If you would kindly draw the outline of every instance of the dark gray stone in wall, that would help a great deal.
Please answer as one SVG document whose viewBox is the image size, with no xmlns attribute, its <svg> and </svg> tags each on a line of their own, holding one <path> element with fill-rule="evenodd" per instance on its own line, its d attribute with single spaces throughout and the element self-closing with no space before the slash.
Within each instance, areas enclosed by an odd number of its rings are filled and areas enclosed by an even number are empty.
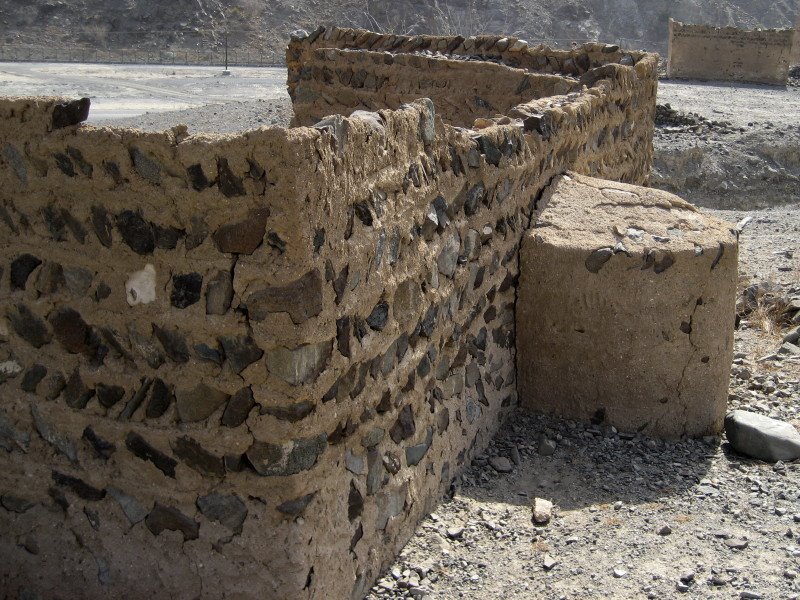
<svg viewBox="0 0 800 600">
<path fill-rule="evenodd" d="M 327 434 L 322 434 L 314 437 L 294 440 L 292 449 L 286 456 L 279 445 L 256 441 L 246 453 L 247 459 L 255 471 L 261 476 L 284 476 L 296 474 L 310 469 L 315 465 L 319 456 L 327 446 Z"/>
<path fill-rule="evenodd" d="M 76 368 L 70 376 L 64 389 L 64 398 L 67 405 L 72 408 L 81 409 L 85 408 L 88 402 L 95 395 L 95 390 L 85 385 L 80 375 L 79 369 Z"/>
<path fill-rule="evenodd" d="M 217 339 L 221 345 L 228 363 L 233 371 L 238 374 L 240 373 L 251 364 L 259 360 L 263 355 L 263 351 L 258 347 L 250 336 L 224 336 Z"/>
<path fill-rule="evenodd" d="M 28 182 L 27 170 L 24 162 L 18 150 L 14 146 L 9 143 L 6 143 L 3 148 L 3 156 L 10 164 L 16 176 L 24 183 Z"/>
<path fill-rule="evenodd" d="M 219 522 L 233 532 L 237 534 L 241 533 L 243 525 L 248 513 L 247 505 L 235 494 L 225 495 L 213 491 L 210 495 L 197 497 L 197 505 L 202 514 L 210 520 Z"/>
<path fill-rule="evenodd" d="M 128 324 L 128 331 L 131 348 L 144 358 L 147 363 L 151 368 L 156 369 L 160 367 L 164 362 L 165 358 L 162 352 L 151 342 L 150 338 L 140 334 L 133 323 Z"/>
<path fill-rule="evenodd" d="M 30 275 L 42 262 L 40 259 L 35 256 L 26 253 L 19 256 L 11 263 L 10 271 L 10 281 L 12 290 L 18 289 L 23 291 L 26 287 L 27 281 Z"/>
<path fill-rule="evenodd" d="M 59 170 L 65 175 L 69 177 L 74 177 L 76 173 L 75 174 L 74 166 L 72 162 L 68 156 L 62 153 L 57 152 L 52 154 L 52 156 Z"/>
<path fill-rule="evenodd" d="M 161 174 L 162 168 L 154 159 L 143 151 L 137 148 L 131 148 L 130 154 L 135 170 L 142 178 L 154 185 L 160 185 L 161 181 Z"/>
<path fill-rule="evenodd" d="M 79 298 L 86 296 L 89 289 L 94 278 L 94 272 L 80 267 L 63 267 L 62 272 L 64 284 L 71 294 Z"/>
<path fill-rule="evenodd" d="M 287 406 L 267 407 L 262 408 L 262 414 L 268 414 L 273 416 L 280 420 L 286 421 L 294 423 L 303 419 L 312 413 L 316 406 L 311 402 L 307 400 L 301 402 L 292 404 Z"/>
<path fill-rule="evenodd" d="M 367 476 L 367 495 L 373 495 L 381 488 L 385 471 L 381 455 L 375 448 L 368 451 L 367 458 L 368 471 Z"/>
<path fill-rule="evenodd" d="M 79 124 L 88 118 L 91 100 L 87 97 L 76 100 L 72 100 L 67 102 L 55 104 L 53 108 L 52 117 L 52 129 L 58 129 Z"/>
<path fill-rule="evenodd" d="M 312 492 L 301 497 L 283 502 L 275 508 L 282 513 L 293 518 L 301 516 L 316 495 L 316 492 Z"/>
<path fill-rule="evenodd" d="M 61 221 L 69 230 L 72 234 L 75 240 L 82 244 L 84 244 L 86 240 L 87 234 L 86 230 L 81 222 L 76 218 L 65 208 L 61 208 L 59 212 Z"/>
<path fill-rule="evenodd" d="M 62 213 L 53 206 L 49 205 L 41 209 L 41 214 L 48 228 L 52 240 L 58 242 L 67 241 L 66 224 L 63 218 Z"/>
<path fill-rule="evenodd" d="M 0 498 L 0 504 L 7 510 L 14 513 L 23 514 L 35 506 L 34 503 L 26 499 L 10 494 L 3 494 Z"/>
<path fill-rule="evenodd" d="M 58 451 L 69 459 L 73 463 L 77 463 L 77 451 L 71 439 L 60 433 L 44 418 L 36 404 L 31 404 L 31 414 L 33 418 L 34 426 L 41 437 Z"/>
<path fill-rule="evenodd" d="M 145 523 L 148 529 L 156 536 L 166 529 L 180 532 L 184 535 L 184 540 L 193 540 L 199 538 L 199 524 L 195 521 L 178 510 L 174 507 L 166 506 L 156 502 L 154 507 L 145 519 Z"/>
<path fill-rule="evenodd" d="M 389 312 L 389 306 L 387 302 L 383 300 L 377 303 L 366 320 L 371 329 L 377 331 L 382 331 L 387 324 Z"/>
<path fill-rule="evenodd" d="M 143 403 L 152 384 L 152 378 L 143 378 L 140 386 L 136 392 L 133 395 L 119 415 L 118 420 L 129 420 L 135 413 Z"/>
<path fill-rule="evenodd" d="M 477 213 L 478 209 L 486 194 L 486 189 L 482 182 L 469 189 L 464 200 L 464 211 L 467 216 L 471 216 Z"/>
<path fill-rule="evenodd" d="M 323 304 L 321 272 L 317 269 L 313 269 L 298 279 L 283 286 L 270 286 L 253 292 L 247 297 L 246 302 L 250 318 L 256 321 L 263 321 L 271 313 L 284 312 L 288 313 L 295 324 L 300 324 L 322 312 Z"/>
<path fill-rule="evenodd" d="M 216 275 L 208 282 L 206 292 L 206 314 L 213 315 L 225 315 L 230 308 L 233 296 L 232 274 L 228 271 L 218 271 Z"/>
<path fill-rule="evenodd" d="M 409 404 L 404 407 L 400 412 L 397 420 L 390 430 L 390 436 L 394 442 L 398 444 L 407 439 L 413 436 L 416 430 L 412 406 Z"/>
<path fill-rule="evenodd" d="M 209 182 L 200 164 L 189 165 L 186 170 L 193 188 L 196 191 L 202 191 L 209 187 Z"/>
<path fill-rule="evenodd" d="M 47 261 L 38 272 L 35 284 L 35 289 L 42 295 L 53 294 L 66 284 L 64 274 L 64 270 L 61 264 L 49 261 Z"/>
<path fill-rule="evenodd" d="M 351 357 L 351 319 L 346 316 L 340 318 L 336 320 L 337 338 L 337 346 L 339 351 L 344 357 Z"/>
<path fill-rule="evenodd" d="M 87 426 L 82 433 L 82 438 L 87 441 L 98 457 L 102 458 L 104 460 L 108 460 L 116 450 L 116 445 L 105 440 L 96 434 L 92 427 Z"/>
<path fill-rule="evenodd" d="M 101 500 L 105 497 L 106 493 L 104 489 L 98 489 L 91 485 L 80 479 L 54 470 L 51 474 L 53 480 L 56 485 L 67 488 L 73 493 L 84 500 L 93 501 L 97 501 Z"/>
<path fill-rule="evenodd" d="M 173 287 L 171 295 L 171 303 L 175 308 L 183 309 L 194 304 L 200 300 L 203 277 L 197 273 L 188 273 L 188 274 L 173 275 L 172 280 Z"/>
<path fill-rule="evenodd" d="M 124 242 L 135 252 L 140 255 L 151 255 L 155 248 L 155 237 L 152 225 L 135 212 L 127 210 L 119 214 L 116 219 L 116 225 L 122 236 Z"/>
<path fill-rule="evenodd" d="M 8 452 L 13 452 L 19 450 L 27 452 L 30 442 L 30 433 L 18 430 L 10 420 L 0 411 L 0 447 Z"/>
<path fill-rule="evenodd" d="M 325 237 L 326 233 L 324 228 L 317 228 L 315 232 L 313 244 L 313 249 L 315 254 L 319 253 L 325 241 Z"/>
<path fill-rule="evenodd" d="M 75 354 L 85 352 L 89 347 L 88 342 L 90 329 L 79 313 L 68 307 L 62 306 L 57 308 L 49 315 L 48 320 L 53 330 L 55 337 L 68 352 Z"/>
<path fill-rule="evenodd" d="M 127 448 L 136 456 L 142 460 L 151 462 L 168 477 L 175 478 L 175 467 L 179 464 L 175 460 L 152 446 L 141 436 L 137 433 L 133 432 L 129 432 L 126 437 L 125 443 Z"/>
<path fill-rule="evenodd" d="M 184 235 L 184 231 L 171 226 L 163 227 L 152 223 L 156 247 L 161 249 L 170 250 L 175 249 L 180 238 Z"/>
<path fill-rule="evenodd" d="M 146 509 L 133 497 L 126 494 L 117 488 L 109 486 L 106 490 L 108 494 L 117 501 L 132 526 L 144 520 L 148 514 Z"/>
<path fill-rule="evenodd" d="M 327 445 L 327 435 L 323 433 L 315 437 L 295 440 L 293 448 L 287 457 L 286 468 L 283 474 L 290 475 L 308 470 L 316 464 L 318 457 L 325 449 Z"/>
<path fill-rule="evenodd" d="M 125 396 L 125 390 L 121 386 L 98 383 L 95 388 L 95 394 L 100 405 L 106 408 L 111 408 Z"/>
<path fill-rule="evenodd" d="M 97 237 L 103 246 L 110 248 L 112 245 L 112 224 L 110 216 L 103 206 L 92 206 L 90 214 L 91 223 Z"/>
<path fill-rule="evenodd" d="M 208 236 L 208 227 L 202 215 L 193 215 L 191 219 L 190 227 L 185 239 L 185 245 L 187 250 L 191 250 L 201 245 Z"/>
<path fill-rule="evenodd" d="M 35 315 L 25 304 L 18 304 L 8 312 L 8 317 L 14 330 L 18 335 L 35 348 L 40 348 L 51 341 L 52 334 L 44 320 Z"/>
<path fill-rule="evenodd" d="M 224 426 L 231 427 L 237 427 L 245 422 L 250 412 L 255 405 L 255 401 L 250 387 L 244 387 L 231 397 L 223 413 L 221 422 Z"/>
<path fill-rule="evenodd" d="M 225 473 L 225 469 L 222 457 L 216 456 L 202 447 L 199 442 L 187 436 L 178 437 L 172 444 L 173 453 L 188 466 L 194 470 L 204 475 L 218 477 L 224 477 Z"/>
<path fill-rule="evenodd" d="M 480 151 L 486 158 L 486 162 L 495 166 L 499 166 L 499 163 L 502 157 L 502 154 L 496 143 L 489 137 L 485 135 L 483 135 L 477 138 L 478 144 L 479 142 Z"/>
<path fill-rule="evenodd" d="M 172 329 L 162 328 L 154 324 L 153 327 L 154 334 L 161 344 L 166 354 L 173 362 L 181 364 L 188 362 L 190 357 L 189 349 L 186 342 L 185 336 L 176 329 Z"/>
<path fill-rule="evenodd" d="M 159 418 L 166 412 L 175 397 L 172 391 L 161 379 L 155 378 L 151 386 L 149 394 L 149 398 L 145 413 L 145 418 Z"/>
<path fill-rule="evenodd" d="M 228 401 L 229 395 L 217 389 L 212 388 L 202 382 L 192 389 L 178 389 L 176 392 L 176 399 L 178 414 L 181 421 L 186 422 L 194 422 L 204 420 L 213 414 L 217 409 Z"/>
<path fill-rule="evenodd" d="M 72 158 L 77 165 L 82 174 L 87 177 L 92 177 L 93 171 L 93 166 L 84 159 L 82 152 L 78 148 L 67 146 L 67 155 Z"/>
<path fill-rule="evenodd" d="M 410 466 L 415 466 L 423 459 L 432 443 L 433 437 L 433 430 L 430 426 L 427 431 L 425 440 L 420 444 L 408 447 L 405 452 L 407 465 Z"/>
<path fill-rule="evenodd" d="M 310 344 L 291 349 L 283 347 L 277 347 L 267 352 L 266 357 L 267 366 L 270 373 L 293 385 L 301 385 L 313 382 L 325 368 L 332 351 L 332 341 L 327 341 L 316 344 Z"/>
<path fill-rule="evenodd" d="M 221 366 L 224 360 L 223 356 L 221 351 L 214 347 L 212 347 L 205 343 L 200 343 L 195 345 L 194 346 L 194 350 L 197 357 L 201 360 L 209 362 Z"/>
<path fill-rule="evenodd" d="M 267 222 L 270 212 L 267 208 L 250 210 L 245 220 L 221 226 L 212 236 L 215 243 L 220 252 L 250 255 L 262 244 L 266 229 Z"/>
<path fill-rule="evenodd" d="M 220 190 L 226 197 L 243 196 L 246 192 L 241 178 L 237 177 L 232 171 L 226 158 L 219 158 L 217 162 L 218 170 L 218 186 Z"/>
<path fill-rule="evenodd" d="M 38 385 L 47 373 L 47 368 L 40 364 L 35 364 L 26 370 L 21 383 L 21 389 L 26 392 L 31 393 L 36 393 Z"/>
</svg>

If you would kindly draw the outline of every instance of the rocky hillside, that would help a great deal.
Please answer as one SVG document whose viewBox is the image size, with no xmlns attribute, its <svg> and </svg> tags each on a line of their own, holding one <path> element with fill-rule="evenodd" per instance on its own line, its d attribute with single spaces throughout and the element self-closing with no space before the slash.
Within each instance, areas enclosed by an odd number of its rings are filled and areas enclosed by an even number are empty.
<svg viewBox="0 0 800 600">
<path fill-rule="evenodd" d="M 686 21 L 749 27 L 789 27 L 800 11 L 799 0 L 510 0 L 501 3 L 484 0 L 343 0 L 334 3 L 320 0 L 133 0 L 0 0 L 0 40 L 3 56 L 25 58 L 25 53 L 43 47 L 91 47 L 170 51 L 220 48 L 227 29 L 230 49 L 263 53 L 279 61 L 290 31 L 300 28 L 312 28 L 321 23 L 409 33 L 503 33 L 534 41 L 542 40 L 565 44 L 573 40 L 602 39 L 665 52 L 668 17 Z"/>
</svg>

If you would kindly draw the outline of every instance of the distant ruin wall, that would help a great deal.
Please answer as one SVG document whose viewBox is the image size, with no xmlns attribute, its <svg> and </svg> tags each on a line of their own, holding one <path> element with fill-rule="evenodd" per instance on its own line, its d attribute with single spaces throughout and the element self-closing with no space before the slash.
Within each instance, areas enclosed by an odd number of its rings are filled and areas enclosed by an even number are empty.
<svg viewBox="0 0 800 600">
<path fill-rule="evenodd" d="M 716 27 L 705 25 L 686 24 L 670 20 L 669 29 L 668 76 L 672 78 L 745 82 L 786 85 L 795 35 L 794 29 L 743 30 L 732 27 Z"/>
<path fill-rule="evenodd" d="M 794 38 L 792 52 L 790 60 L 790 65 L 796 66 L 800 64 L 800 18 L 799 16 L 796 25 L 795 23 Z"/>
<path fill-rule="evenodd" d="M 43 598 L 158 597 L 361 598 L 472 456 L 482 449 L 517 400 L 514 361 L 514 313 L 519 243 L 534 214 L 536 199 L 552 177 L 569 169 L 634 183 L 646 181 L 651 159 L 657 58 L 597 44 L 568 53 L 529 48 L 503 38 L 482 39 L 481 44 L 517 48 L 505 67 L 483 60 L 431 58 L 453 75 L 434 80 L 407 46 L 423 49 L 431 40 L 336 29 L 294 39 L 289 49 L 291 89 L 302 128 L 266 128 L 228 136 L 189 135 L 182 126 L 160 133 L 82 126 L 89 104 L 38 98 L 0 100 L 0 317 L 0 449 L 4 462 L 0 483 L 0 588 Z M 483 87 L 494 76 L 501 95 L 531 85 L 514 108 L 487 92 L 479 129 L 474 98 L 432 93 L 437 80 L 457 91 L 464 63 Z M 419 87 L 366 89 L 371 74 L 391 79 L 394 60 Z M 455 53 L 475 40 L 436 38 Z M 391 36 L 393 51 L 379 51 Z"/>
</svg>

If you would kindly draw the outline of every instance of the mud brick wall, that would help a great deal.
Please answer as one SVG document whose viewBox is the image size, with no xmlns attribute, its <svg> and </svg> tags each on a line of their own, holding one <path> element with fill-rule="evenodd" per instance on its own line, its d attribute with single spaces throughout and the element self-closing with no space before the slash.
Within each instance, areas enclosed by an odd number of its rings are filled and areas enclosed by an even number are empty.
<svg viewBox="0 0 800 600">
<path fill-rule="evenodd" d="M 657 55 L 622 51 L 616 46 L 592 43 L 564 52 L 541 46 L 530 47 L 522 40 L 494 36 L 462 37 L 401 36 L 335 28 L 327 30 L 320 29 L 301 39 L 292 40 L 287 51 L 288 79 L 297 124 L 311 124 L 330 114 L 399 106 L 422 96 L 430 98 L 445 123 L 475 129 L 515 121 L 521 126 L 536 159 L 544 163 L 553 159 L 553 152 L 568 152 L 576 172 L 632 183 L 645 183 L 652 160 L 652 125 L 657 87 Z"/>
<path fill-rule="evenodd" d="M 791 63 L 795 30 L 789 29 L 742 30 L 732 27 L 716 27 L 705 25 L 686 24 L 670 20 L 669 24 L 668 77 L 678 78 L 727 81 L 738 81 L 779 85 L 785 85 L 788 77 L 788 70 Z"/>
<path fill-rule="evenodd" d="M 159 134 L 85 126 L 89 102 L 40 98 L 0 99 L 0 399 L 0 554 L 0 586 L 44 598 L 126 596 L 274 598 L 361 598 L 472 455 L 481 450 L 517 400 L 514 361 L 514 313 L 519 243 L 535 212 L 537 198 L 552 177 L 569 169 L 640 183 L 650 169 L 656 57 L 642 54 L 633 65 L 606 64 L 568 95 L 527 99 L 473 128 L 447 125 L 475 113 L 443 110 L 406 87 L 379 110 L 325 118 L 311 126 L 261 129 L 231 136 L 188 135 L 180 126 Z M 328 60 L 309 37 L 295 40 L 289 51 L 296 64 Z M 512 66 L 508 89 L 529 76 L 527 62 L 514 58 L 514 65 L 493 65 L 476 80 Z M 451 60 L 456 73 L 463 63 L 482 69 L 487 60 Z M 349 51 L 338 48 L 335 57 L 350 60 Z"/>
</svg>

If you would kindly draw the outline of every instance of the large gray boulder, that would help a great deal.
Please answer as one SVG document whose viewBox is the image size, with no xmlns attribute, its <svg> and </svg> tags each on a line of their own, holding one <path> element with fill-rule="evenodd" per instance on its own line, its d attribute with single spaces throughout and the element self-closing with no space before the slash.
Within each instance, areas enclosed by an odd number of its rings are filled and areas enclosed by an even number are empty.
<svg viewBox="0 0 800 600">
<path fill-rule="evenodd" d="M 725 417 L 725 430 L 729 441 L 734 449 L 742 454 L 768 462 L 789 461 L 800 458 L 800 434 L 791 424 L 751 412 L 740 410 L 734 410 Z"/>
</svg>

